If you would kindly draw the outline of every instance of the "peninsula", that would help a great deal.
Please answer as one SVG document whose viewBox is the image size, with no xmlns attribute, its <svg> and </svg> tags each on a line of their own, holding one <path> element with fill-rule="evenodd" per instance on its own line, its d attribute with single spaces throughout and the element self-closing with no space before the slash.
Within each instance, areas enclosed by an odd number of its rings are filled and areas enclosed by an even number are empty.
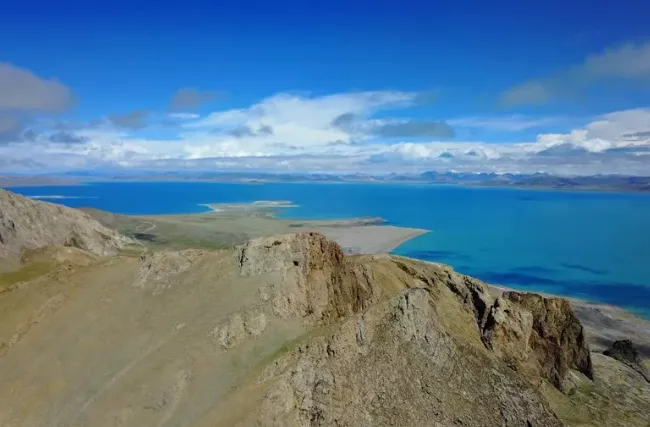
<svg viewBox="0 0 650 427">
<path fill-rule="evenodd" d="M 335 241 L 349 254 L 389 253 L 403 243 L 418 236 L 429 232 L 429 230 L 388 225 L 382 218 L 360 218 L 333 220 L 298 220 L 279 218 L 275 216 L 279 210 L 289 209 L 295 205 L 290 201 L 257 201 L 250 203 L 222 204 L 208 204 L 210 212 L 180 215 L 164 215 L 132 216 L 120 215 L 89 208 L 83 210 L 101 223 L 157 247 L 190 248 L 224 248 L 243 243 L 253 238 L 296 232 L 318 232 Z"/>
</svg>

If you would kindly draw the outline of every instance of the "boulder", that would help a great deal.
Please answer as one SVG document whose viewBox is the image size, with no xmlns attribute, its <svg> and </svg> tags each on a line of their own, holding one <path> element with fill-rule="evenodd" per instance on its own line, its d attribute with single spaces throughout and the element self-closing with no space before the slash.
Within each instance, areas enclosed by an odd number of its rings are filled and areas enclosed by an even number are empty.
<svg viewBox="0 0 650 427">
<path fill-rule="evenodd" d="M 646 381 L 650 383 L 650 375 L 644 365 L 637 348 L 634 345 L 632 341 L 628 339 L 615 341 L 610 348 L 604 351 L 603 354 L 619 361 L 628 366 L 643 376 Z"/>
</svg>

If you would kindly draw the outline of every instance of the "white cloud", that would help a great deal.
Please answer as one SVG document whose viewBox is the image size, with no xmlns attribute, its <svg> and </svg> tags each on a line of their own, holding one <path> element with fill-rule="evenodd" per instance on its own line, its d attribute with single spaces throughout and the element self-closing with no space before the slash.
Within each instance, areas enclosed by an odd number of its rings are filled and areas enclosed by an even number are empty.
<svg viewBox="0 0 650 427">
<path fill-rule="evenodd" d="M 584 148 L 590 152 L 602 152 L 608 149 L 632 146 L 650 145 L 650 134 L 645 138 L 639 138 L 631 141 L 627 136 L 631 134 L 642 134 L 650 131 L 650 109 L 632 109 L 606 114 L 587 124 L 581 129 L 577 129 L 565 134 L 540 134 L 537 139 L 539 147 L 546 148 L 561 144 L 569 144 Z"/>
<path fill-rule="evenodd" d="M 409 106 L 416 101 L 418 94 L 413 92 L 377 91 L 339 94 L 317 97 L 312 97 L 290 94 L 280 94 L 267 98 L 248 108 L 215 112 L 201 119 L 183 124 L 186 130 L 182 136 L 190 142 L 185 144 L 186 157 L 192 159 L 207 157 L 236 157 L 265 156 L 292 153 L 318 152 L 325 153 L 338 150 L 333 146 L 368 140 L 371 136 L 360 129 L 354 131 L 335 126 L 336 119 L 345 114 L 362 117 L 367 117 L 377 110 Z M 267 129 L 267 132 L 242 132 L 237 136 L 233 135 L 233 131 L 242 128 L 252 130 Z"/>
<path fill-rule="evenodd" d="M 377 91 L 339 94 L 317 97 L 310 97 L 291 94 L 279 94 L 265 99 L 249 108 L 228 110 L 213 113 L 204 118 L 184 125 L 190 129 L 210 129 L 213 135 L 243 126 L 254 129 L 264 126 L 271 128 L 273 134 L 253 140 L 241 141 L 238 143 L 256 146 L 263 145 L 274 141 L 291 146 L 301 147 L 305 146 L 324 145 L 335 142 L 349 143 L 355 139 L 368 139 L 367 135 L 344 130 L 334 124 L 335 120 L 345 114 L 366 118 L 377 110 L 410 106 L 417 100 L 418 92 Z"/>
<path fill-rule="evenodd" d="M 30 164 L 42 164 L 39 170 L 62 170 L 73 168 L 111 167 L 169 169 L 203 168 L 224 170 L 228 169 L 382 173 L 406 171 L 449 170 L 472 172 L 496 171 L 501 172 L 543 171 L 569 174 L 615 173 L 642 174 L 648 167 L 650 140 L 650 108 L 614 112 L 600 116 L 582 126 L 563 133 L 540 133 L 530 141 L 515 143 L 494 143 L 416 138 L 379 138 L 373 130 L 388 123 L 409 123 L 408 119 L 374 118 L 376 111 L 407 107 L 413 104 L 416 94 L 405 92 L 362 92 L 315 97 L 287 94 L 273 96 L 247 108 L 221 111 L 202 117 L 193 117 L 181 122 L 179 132 L 168 139 L 142 137 L 139 133 L 105 124 L 74 129 L 78 142 L 65 144 L 61 138 L 51 138 L 54 131 L 38 133 L 32 141 L 0 145 L 0 158 L 4 159 L 3 170 L 23 170 Z M 453 118 L 449 124 L 492 130 L 514 131 L 542 126 L 548 119 L 519 116 Z"/>
<path fill-rule="evenodd" d="M 585 128 L 588 132 L 589 137 L 599 138 L 618 139 L 622 138 L 625 134 L 645 132 L 650 131 L 650 109 L 640 109 L 634 109 L 621 111 L 603 115 L 600 119 L 588 124 Z"/>
</svg>

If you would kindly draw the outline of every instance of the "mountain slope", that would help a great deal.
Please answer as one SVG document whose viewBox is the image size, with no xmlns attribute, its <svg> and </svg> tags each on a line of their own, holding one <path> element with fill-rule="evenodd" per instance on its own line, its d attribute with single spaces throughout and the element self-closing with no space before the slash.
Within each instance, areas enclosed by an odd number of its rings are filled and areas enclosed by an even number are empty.
<svg viewBox="0 0 650 427">
<path fill-rule="evenodd" d="M 0 294 L 0 425 L 7 426 L 383 426 L 557 426 L 564 425 L 551 408 L 562 410 L 570 397 L 553 386 L 594 387 L 588 377 L 590 364 L 584 363 L 586 345 L 567 305 L 544 299 L 544 312 L 530 311 L 514 297 L 492 297 L 482 282 L 454 272 L 450 267 L 386 255 L 346 257 L 338 246 L 315 232 L 256 239 L 236 249 L 219 251 L 190 250 L 146 253 L 139 257 L 119 256 L 57 270 Z M 644 425 L 647 394 L 619 400 L 606 425 Z M 550 346 L 555 336 L 564 337 L 562 345 Z M 628 368 L 613 359 L 608 359 L 622 370 Z M 615 421 L 625 411 L 625 424 Z M 537 348 L 544 348 L 544 357 L 538 357 Z M 546 400 L 553 393 L 552 407 Z"/>
<path fill-rule="evenodd" d="M 111 255 L 116 253 L 118 249 L 130 243 L 129 239 L 103 226 L 81 211 L 63 206 L 29 199 L 4 190 L 0 189 L 0 259 L 7 258 L 18 258 L 24 249 L 32 249 L 50 245 L 74 247 L 81 249 L 96 255 Z"/>
</svg>

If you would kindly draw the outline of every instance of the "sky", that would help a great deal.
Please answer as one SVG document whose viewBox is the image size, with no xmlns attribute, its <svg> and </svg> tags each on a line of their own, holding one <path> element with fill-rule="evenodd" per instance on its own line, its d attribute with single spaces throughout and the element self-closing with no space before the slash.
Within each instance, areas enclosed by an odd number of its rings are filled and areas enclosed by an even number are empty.
<svg viewBox="0 0 650 427">
<path fill-rule="evenodd" d="M 437 171 L 517 173 L 545 172 L 564 175 L 621 174 L 650 176 L 650 3 L 639 0 L 577 2 L 465 1 L 298 1 L 176 2 L 132 1 L 90 2 L 6 1 L 0 9 L 0 173 L 34 173 L 149 171 L 248 171 L 386 174 Z"/>
</svg>

